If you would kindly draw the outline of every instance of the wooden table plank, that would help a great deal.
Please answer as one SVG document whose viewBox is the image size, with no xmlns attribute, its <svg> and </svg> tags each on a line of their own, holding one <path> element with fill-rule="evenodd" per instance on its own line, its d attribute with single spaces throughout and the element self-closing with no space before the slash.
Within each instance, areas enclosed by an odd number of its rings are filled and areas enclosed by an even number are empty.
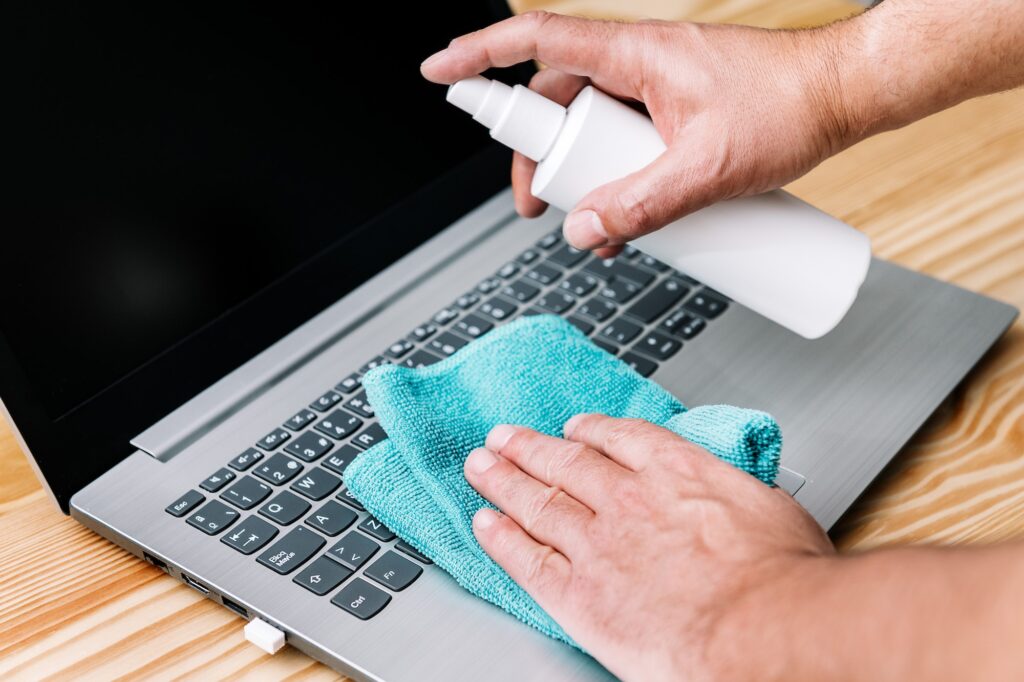
<svg viewBox="0 0 1024 682">
<path fill-rule="evenodd" d="M 61 515 L 49 504 L 9 431 L 0 425 L 0 673 L 9 679 L 77 678 L 162 678 L 339 679 L 336 673 L 289 648 L 270 658 L 244 642 L 238 618 Z M 830 160 L 789 188 L 798 195 L 870 234 L 878 255 L 1024 308 L 1024 91 L 972 101 L 902 130 L 876 137 Z M 1020 321 L 960 386 L 839 525 L 835 536 L 841 548 L 854 549 L 909 542 L 992 542 L 1022 535 L 1024 528 L 1024 325 Z M 682 18 L 790 27 L 828 22 L 857 10 L 855 5 L 839 0 L 542 0 L 519 0 L 517 10 L 538 6 L 595 16 Z"/>
</svg>

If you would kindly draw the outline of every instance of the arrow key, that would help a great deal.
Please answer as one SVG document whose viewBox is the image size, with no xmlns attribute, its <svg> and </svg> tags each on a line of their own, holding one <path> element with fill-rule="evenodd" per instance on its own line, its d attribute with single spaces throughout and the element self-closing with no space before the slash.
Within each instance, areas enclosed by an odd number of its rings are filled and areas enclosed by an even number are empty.
<svg viewBox="0 0 1024 682">
<path fill-rule="evenodd" d="M 320 557 L 293 578 L 294 582 L 318 595 L 323 595 L 331 591 L 347 578 L 352 575 L 353 571 L 326 557 Z"/>
<path fill-rule="evenodd" d="M 324 556 L 328 557 L 353 570 L 357 570 L 381 548 L 378 544 L 355 531 L 349 533 L 333 546 L 328 551 Z"/>
<path fill-rule="evenodd" d="M 329 501 L 306 519 L 306 523 L 313 528 L 330 536 L 335 536 L 350 526 L 357 518 L 356 512 L 334 501 Z"/>
</svg>

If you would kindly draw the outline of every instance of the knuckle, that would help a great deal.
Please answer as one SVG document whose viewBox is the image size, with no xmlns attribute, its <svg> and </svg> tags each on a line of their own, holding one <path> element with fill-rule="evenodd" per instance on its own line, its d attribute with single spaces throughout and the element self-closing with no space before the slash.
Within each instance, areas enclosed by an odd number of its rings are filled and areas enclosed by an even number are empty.
<svg viewBox="0 0 1024 682">
<path fill-rule="evenodd" d="M 559 488 L 551 486 L 547 486 L 542 493 L 536 495 L 527 503 L 524 515 L 525 526 L 528 530 L 536 530 L 543 524 L 545 516 L 552 510 L 560 496 L 565 495 Z"/>
<path fill-rule="evenodd" d="M 552 581 L 557 573 L 554 566 L 556 555 L 555 551 L 551 547 L 543 546 L 532 553 L 525 560 L 524 571 L 525 579 L 531 584 L 535 585 L 548 583 Z"/>
<path fill-rule="evenodd" d="M 620 236 L 628 237 L 641 231 L 650 224 L 651 218 L 649 199 L 646 195 L 635 189 L 627 189 L 617 194 L 617 201 L 622 224 L 612 229 L 617 229 Z"/>
<path fill-rule="evenodd" d="M 588 448 L 583 443 L 570 442 L 559 448 L 557 456 L 549 457 L 546 468 L 547 481 L 558 481 L 571 479 L 577 471 Z"/>
<path fill-rule="evenodd" d="M 532 10 L 518 15 L 518 21 L 533 30 L 539 30 L 551 20 L 556 15 L 546 10 Z"/>
<path fill-rule="evenodd" d="M 614 449 L 635 444 L 638 439 L 642 436 L 646 428 L 647 423 L 642 420 L 634 418 L 620 419 L 608 432 L 605 441 L 606 446 L 610 449 Z"/>
</svg>

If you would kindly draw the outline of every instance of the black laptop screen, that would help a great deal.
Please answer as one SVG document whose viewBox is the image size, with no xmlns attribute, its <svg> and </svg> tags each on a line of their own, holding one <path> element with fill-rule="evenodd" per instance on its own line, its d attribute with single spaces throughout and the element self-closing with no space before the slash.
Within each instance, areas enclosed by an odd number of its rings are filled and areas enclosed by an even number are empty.
<svg viewBox="0 0 1024 682">
<path fill-rule="evenodd" d="M 0 307 L 2 336 L 34 396 L 52 420 L 62 417 L 302 269 L 314 258 L 331 257 L 331 269 L 292 288 L 233 331 L 235 339 L 191 356 L 195 375 L 210 380 L 232 368 L 471 209 L 506 180 L 467 182 L 456 203 L 372 227 L 388 233 L 366 234 L 371 220 L 480 156 L 488 138 L 444 102 L 444 89 L 421 80 L 418 63 L 454 35 L 494 21 L 493 5 L 477 2 L 403 3 L 395 13 L 382 14 L 377 3 L 174 4 L 12 3 L 3 12 L 18 62 L 7 65 L 5 175 Z"/>
</svg>

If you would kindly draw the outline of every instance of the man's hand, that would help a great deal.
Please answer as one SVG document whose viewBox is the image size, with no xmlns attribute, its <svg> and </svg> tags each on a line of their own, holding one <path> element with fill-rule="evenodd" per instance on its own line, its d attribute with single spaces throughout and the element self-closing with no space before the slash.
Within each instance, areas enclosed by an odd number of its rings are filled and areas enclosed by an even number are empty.
<svg viewBox="0 0 1024 682">
<path fill-rule="evenodd" d="M 815 521 L 783 491 L 768 486 L 669 431 L 643 421 L 582 414 L 566 423 L 562 440 L 520 427 L 501 425 L 491 431 L 485 447 L 471 452 L 464 467 L 467 480 L 504 513 L 483 509 L 474 517 L 474 531 L 482 547 L 587 650 L 619 677 L 638 680 L 703 679 L 723 674 L 732 657 L 730 642 L 736 637 L 734 611 L 752 599 L 768 608 L 776 599 L 799 598 L 800 594 L 772 594 L 835 561 L 831 544 Z"/>
</svg>

